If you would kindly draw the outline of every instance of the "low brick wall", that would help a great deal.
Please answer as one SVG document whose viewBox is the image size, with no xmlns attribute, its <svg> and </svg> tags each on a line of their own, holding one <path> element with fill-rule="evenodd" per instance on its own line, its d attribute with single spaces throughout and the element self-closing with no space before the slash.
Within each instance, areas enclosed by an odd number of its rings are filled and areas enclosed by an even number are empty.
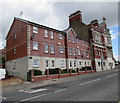
<svg viewBox="0 0 120 103">
<path fill-rule="evenodd" d="M 0 80 L 1 84 L 0 82 L 0 86 L 7 86 L 11 85 L 20 84 L 22 83 L 22 79 L 19 77 L 13 77 L 9 79 Z"/>
<path fill-rule="evenodd" d="M 79 73 L 75 73 L 69 74 L 71 73 L 63 74 L 58 75 L 60 74 L 53 75 L 50 75 L 46 76 L 48 75 L 40 76 L 36 76 L 32 77 L 32 82 L 36 82 L 45 80 L 59 78 L 63 78 L 72 76 L 83 75 L 81 74 L 96 72 L 94 71 L 86 71 L 88 72 L 84 71 L 80 71 Z"/>
</svg>

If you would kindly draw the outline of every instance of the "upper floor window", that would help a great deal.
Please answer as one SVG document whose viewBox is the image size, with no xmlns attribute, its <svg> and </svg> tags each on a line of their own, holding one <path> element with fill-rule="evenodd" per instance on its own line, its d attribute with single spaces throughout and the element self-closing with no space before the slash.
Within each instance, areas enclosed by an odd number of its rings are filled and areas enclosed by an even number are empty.
<svg viewBox="0 0 120 103">
<path fill-rule="evenodd" d="M 60 53 L 63 53 L 63 48 L 64 47 L 60 46 Z"/>
<path fill-rule="evenodd" d="M 14 34 L 14 41 L 16 38 L 16 34 Z"/>
<path fill-rule="evenodd" d="M 72 42 L 74 43 L 74 35 L 72 38 Z"/>
<path fill-rule="evenodd" d="M 83 40 L 82 43 L 83 47 L 85 45 Z"/>
<path fill-rule="evenodd" d="M 54 39 L 54 36 L 52 31 L 51 30 L 50 35 L 51 39 Z"/>
<path fill-rule="evenodd" d="M 38 50 L 38 42 L 33 42 L 33 50 Z"/>
<path fill-rule="evenodd" d="M 54 54 L 55 52 L 55 46 L 51 45 L 51 53 Z"/>
<path fill-rule="evenodd" d="M 35 27 L 34 25 L 33 29 L 33 33 L 38 33 L 38 27 Z"/>
<path fill-rule="evenodd" d="M 33 61 L 33 65 L 34 67 L 38 67 L 39 65 L 39 60 L 38 59 L 34 59 Z"/>
<path fill-rule="evenodd" d="M 80 55 L 81 54 L 79 49 L 78 51 L 78 55 Z"/>
<path fill-rule="evenodd" d="M 69 48 L 69 55 L 72 55 L 72 48 Z"/>
<path fill-rule="evenodd" d="M 48 45 L 45 45 L 45 53 L 48 53 L 49 52 L 48 47 Z"/>
<path fill-rule="evenodd" d="M 13 51 L 14 54 L 16 54 L 16 48 L 14 48 Z"/>
<path fill-rule="evenodd" d="M 77 43 L 79 43 L 79 39 L 76 39 Z"/>
<path fill-rule="evenodd" d="M 44 33 L 45 33 L 45 37 L 48 37 L 48 30 L 45 30 Z"/>
<path fill-rule="evenodd" d="M 73 49 L 72 52 L 73 50 L 73 55 L 77 54 L 76 53 L 76 49 L 74 47 Z"/>
<path fill-rule="evenodd" d="M 59 39 L 62 39 L 63 38 L 61 33 L 60 35 L 59 33 Z"/>
<path fill-rule="evenodd" d="M 68 42 L 70 42 L 70 35 L 68 35 Z"/>
</svg>

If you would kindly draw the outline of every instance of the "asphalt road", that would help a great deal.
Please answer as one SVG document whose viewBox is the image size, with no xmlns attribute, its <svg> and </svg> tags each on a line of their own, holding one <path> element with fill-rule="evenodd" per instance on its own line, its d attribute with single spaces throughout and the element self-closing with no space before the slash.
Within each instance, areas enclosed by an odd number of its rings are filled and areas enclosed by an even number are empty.
<svg viewBox="0 0 120 103">
<path fill-rule="evenodd" d="M 27 89 L 21 90 L 21 89 L 13 91 L 7 93 L 3 93 L 3 103 L 7 101 L 12 101 L 12 103 L 19 103 L 27 101 L 118 101 L 118 70 L 112 70 L 103 72 L 89 74 L 82 76 L 78 76 L 70 78 L 64 79 L 63 78 L 63 82 L 56 83 L 54 84 L 50 84 L 43 86 L 39 86 Z"/>
</svg>

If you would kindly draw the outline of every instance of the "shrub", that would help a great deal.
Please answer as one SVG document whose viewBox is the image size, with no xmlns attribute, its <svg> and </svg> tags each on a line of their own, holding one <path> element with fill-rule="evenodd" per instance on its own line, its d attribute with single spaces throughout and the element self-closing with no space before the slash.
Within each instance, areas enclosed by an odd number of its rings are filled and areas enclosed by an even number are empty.
<svg viewBox="0 0 120 103">
<path fill-rule="evenodd" d="M 90 66 L 86 66 L 86 67 L 83 67 L 79 70 L 81 71 L 85 71 L 85 68 L 88 70 L 91 70 L 91 67 Z"/>
<path fill-rule="evenodd" d="M 33 70 L 34 70 L 34 76 L 42 75 L 42 71 L 35 69 L 32 69 Z M 31 75 L 31 70 L 30 71 L 29 75 Z"/>
<path fill-rule="evenodd" d="M 76 73 L 76 69 L 75 71 L 73 68 L 72 73 Z"/>
<path fill-rule="evenodd" d="M 62 72 L 62 74 L 68 73 L 70 72 L 66 70 L 68 69 L 63 69 Z"/>
<path fill-rule="evenodd" d="M 49 69 L 49 74 L 59 74 L 59 68 L 54 68 L 56 69 Z"/>
</svg>

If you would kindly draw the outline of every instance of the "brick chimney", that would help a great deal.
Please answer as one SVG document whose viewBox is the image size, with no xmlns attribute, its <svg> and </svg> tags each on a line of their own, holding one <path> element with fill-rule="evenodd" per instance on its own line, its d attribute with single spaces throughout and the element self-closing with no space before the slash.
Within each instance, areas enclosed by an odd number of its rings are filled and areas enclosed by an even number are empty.
<svg viewBox="0 0 120 103">
<path fill-rule="evenodd" d="M 83 13 L 79 10 L 75 12 L 71 14 L 70 13 L 69 20 L 69 24 L 71 27 L 72 22 L 82 22 L 82 14 L 80 13 Z"/>
<path fill-rule="evenodd" d="M 91 21 L 90 24 L 96 26 L 98 26 L 98 21 L 99 20 L 95 19 Z"/>
</svg>

